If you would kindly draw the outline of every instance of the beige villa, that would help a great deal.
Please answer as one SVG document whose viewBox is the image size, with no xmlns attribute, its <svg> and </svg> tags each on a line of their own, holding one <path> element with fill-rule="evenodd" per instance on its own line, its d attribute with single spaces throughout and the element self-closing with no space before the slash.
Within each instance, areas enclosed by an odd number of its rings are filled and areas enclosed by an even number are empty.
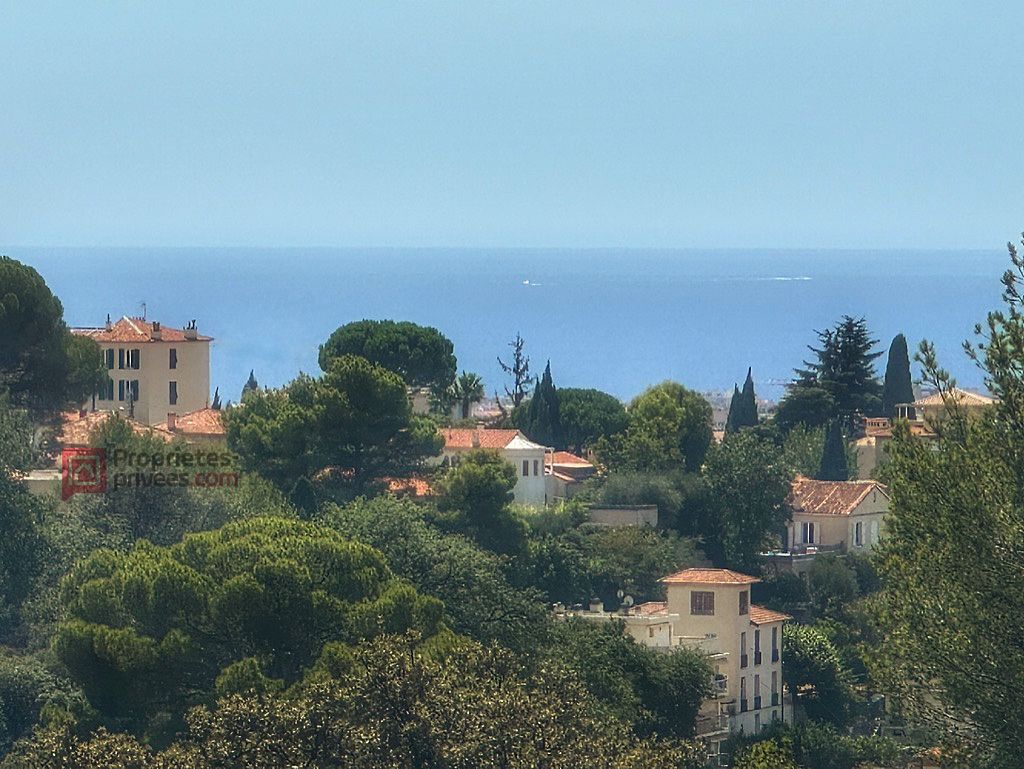
<svg viewBox="0 0 1024 769">
<path fill-rule="evenodd" d="M 199 334 L 194 321 L 182 329 L 163 327 L 161 323 L 140 318 L 123 317 L 114 323 L 109 320 L 102 328 L 72 328 L 73 333 L 89 337 L 99 344 L 110 379 L 104 391 L 98 392 L 84 408 L 90 411 L 118 411 L 146 425 L 155 425 L 168 421 L 170 414 L 184 415 L 207 408 L 210 404 L 210 345 L 213 338 Z"/>
<path fill-rule="evenodd" d="M 876 480 L 838 481 L 818 481 L 799 476 L 793 481 L 787 501 L 792 520 L 787 524 L 785 550 L 766 554 L 777 569 L 802 575 L 807 573 L 814 559 L 821 553 L 869 553 L 883 535 L 884 519 L 889 507 L 890 499 L 888 488 Z"/>
<path fill-rule="evenodd" d="M 597 601 L 587 609 L 562 614 L 596 622 L 622 621 L 627 632 L 641 644 L 665 650 L 680 646 L 697 648 L 707 653 L 714 670 L 713 696 L 702 704 L 698 718 L 696 734 L 708 746 L 709 756 L 718 757 L 731 733 L 756 734 L 774 722 L 792 720 L 792 702 L 784 697 L 782 679 L 782 639 L 784 625 L 791 617 L 750 603 L 750 588 L 759 578 L 724 569 L 688 568 L 663 578 L 667 600 L 663 602 L 649 602 L 617 612 L 605 612 Z"/>
</svg>

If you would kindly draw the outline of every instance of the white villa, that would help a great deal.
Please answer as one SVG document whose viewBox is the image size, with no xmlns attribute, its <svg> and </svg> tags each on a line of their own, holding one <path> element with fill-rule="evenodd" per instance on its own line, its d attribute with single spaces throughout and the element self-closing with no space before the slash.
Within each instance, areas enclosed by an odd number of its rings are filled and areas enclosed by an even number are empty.
<svg viewBox="0 0 1024 769">
<path fill-rule="evenodd" d="M 496 450 L 516 469 L 517 481 L 513 490 L 515 501 L 521 504 L 536 507 L 544 507 L 548 501 L 546 475 L 546 456 L 550 449 L 527 439 L 518 429 L 493 429 L 481 428 L 449 428 L 440 430 L 445 442 L 440 461 L 441 466 L 455 466 L 464 454 L 473 450 L 486 449 Z"/>
</svg>

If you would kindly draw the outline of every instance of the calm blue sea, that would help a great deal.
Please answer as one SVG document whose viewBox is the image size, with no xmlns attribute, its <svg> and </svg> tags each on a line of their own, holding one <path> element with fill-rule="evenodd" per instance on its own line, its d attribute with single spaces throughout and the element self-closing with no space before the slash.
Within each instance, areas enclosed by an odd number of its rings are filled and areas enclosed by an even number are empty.
<svg viewBox="0 0 1024 769">
<path fill-rule="evenodd" d="M 35 266 L 62 300 L 71 325 L 101 325 L 107 315 L 141 314 L 143 302 L 149 318 L 179 327 L 194 317 L 202 333 L 213 335 L 212 378 L 225 400 L 237 398 L 251 368 L 262 385 L 281 385 L 300 371 L 317 372 L 317 346 L 340 324 L 363 318 L 405 319 L 438 327 L 454 341 L 460 367 L 483 375 L 490 393 L 503 383 L 496 356 L 506 354 L 508 341 L 519 331 L 538 374 L 548 358 L 558 386 L 593 386 L 627 399 L 648 385 L 671 377 L 701 391 L 730 388 L 752 365 L 760 393 L 775 398 L 814 340 L 813 330 L 829 325 L 845 313 L 864 317 L 885 347 L 895 333 L 904 332 L 913 347 L 924 337 L 936 342 L 944 364 L 967 386 L 980 386 L 981 375 L 965 358 L 959 345 L 999 302 L 1001 274 L 1008 264 L 1005 251 L 783 251 L 409 249 L 6 248 L 0 251 Z"/>
</svg>

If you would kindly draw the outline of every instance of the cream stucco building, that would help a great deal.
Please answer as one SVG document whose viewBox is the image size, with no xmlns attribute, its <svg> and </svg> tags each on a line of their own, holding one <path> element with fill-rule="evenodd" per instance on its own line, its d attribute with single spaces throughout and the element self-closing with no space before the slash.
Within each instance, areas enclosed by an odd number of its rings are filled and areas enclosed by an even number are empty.
<svg viewBox="0 0 1024 769">
<path fill-rule="evenodd" d="M 792 519 L 787 523 L 785 549 L 767 554 L 776 569 L 805 575 L 815 558 L 821 553 L 869 553 L 884 534 L 884 520 L 889 508 L 890 498 L 887 487 L 875 480 L 839 481 L 820 481 L 799 476 L 793 481 L 787 503 Z"/>
<path fill-rule="evenodd" d="M 755 734 L 774 722 L 791 720 L 791 702 L 784 696 L 782 676 L 783 657 L 782 653 L 783 627 L 789 616 L 750 603 L 750 588 L 760 579 L 725 569 L 689 568 L 661 579 L 666 587 L 666 601 L 646 603 L 617 612 L 604 612 L 600 603 L 593 603 L 588 610 L 567 613 L 585 620 L 601 622 L 622 621 L 628 634 L 638 642 L 653 648 L 669 651 L 674 647 L 689 646 L 706 652 L 714 671 L 713 696 L 701 705 L 695 733 L 708 747 L 710 756 L 720 756 L 725 741 L 734 733 Z"/>
<path fill-rule="evenodd" d="M 103 352 L 105 365 L 110 378 L 105 389 L 84 406 L 89 411 L 120 411 L 147 425 L 155 425 L 168 420 L 168 414 L 183 415 L 204 409 L 210 405 L 210 337 L 198 334 L 194 321 L 182 329 L 164 327 L 159 322 L 136 318 L 124 317 L 113 323 L 108 320 L 104 327 L 71 329 L 74 333 L 89 337 L 98 343 Z"/>
</svg>

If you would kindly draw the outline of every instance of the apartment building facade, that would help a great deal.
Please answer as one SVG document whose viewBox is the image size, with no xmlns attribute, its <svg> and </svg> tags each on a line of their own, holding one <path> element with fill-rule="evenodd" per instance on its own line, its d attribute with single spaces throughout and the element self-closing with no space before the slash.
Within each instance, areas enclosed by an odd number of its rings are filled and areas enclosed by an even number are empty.
<svg viewBox="0 0 1024 769">
<path fill-rule="evenodd" d="M 164 327 L 159 322 L 125 316 L 113 323 L 108 319 L 105 326 L 97 328 L 74 328 L 71 332 L 92 338 L 101 348 L 109 380 L 83 408 L 89 411 L 118 411 L 146 425 L 155 425 L 168 420 L 170 414 L 181 415 L 204 409 L 210 405 L 210 345 L 213 338 L 199 334 L 193 321 L 181 329 Z"/>
</svg>

